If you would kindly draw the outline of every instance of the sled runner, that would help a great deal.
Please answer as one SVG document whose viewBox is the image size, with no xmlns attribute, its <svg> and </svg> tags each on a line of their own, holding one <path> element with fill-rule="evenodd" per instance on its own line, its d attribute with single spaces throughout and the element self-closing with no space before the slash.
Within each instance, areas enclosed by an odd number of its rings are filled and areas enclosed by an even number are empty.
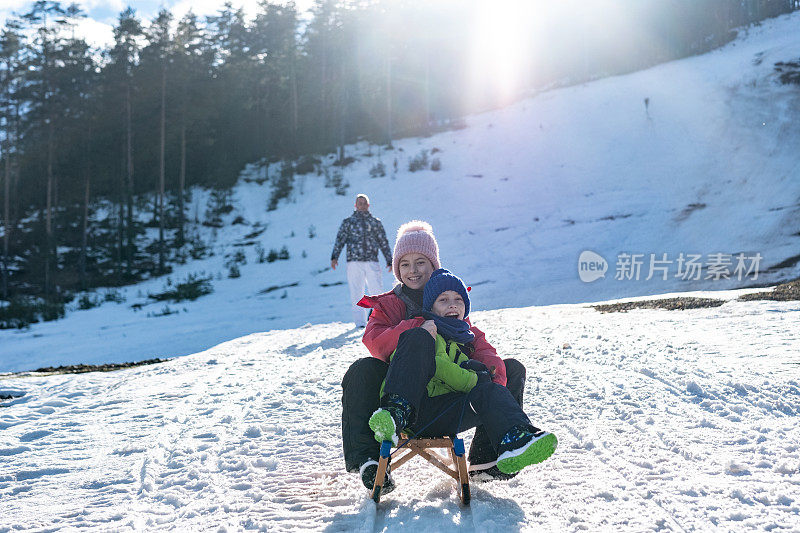
<svg viewBox="0 0 800 533">
<path fill-rule="evenodd" d="M 406 434 L 401 433 L 401 442 L 394 453 L 400 452 L 404 447 L 407 451 L 392 461 L 392 467 L 395 471 L 413 457 L 418 455 L 456 480 L 458 495 L 463 505 L 469 505 L 470 501 L 469 481 L 463 440 L 457 437 L 421 438 L 409 438 Z M 387 469 L 392 455 L 392 442 L 387 440 L 382 442 L 377 473 L 372 492 L 372 499 L 378 504 Z M 430 451 L 436 449 L 446 449 L 449 453 L 449 457 L 445 457 L 438 453 Z"/>
</svg>

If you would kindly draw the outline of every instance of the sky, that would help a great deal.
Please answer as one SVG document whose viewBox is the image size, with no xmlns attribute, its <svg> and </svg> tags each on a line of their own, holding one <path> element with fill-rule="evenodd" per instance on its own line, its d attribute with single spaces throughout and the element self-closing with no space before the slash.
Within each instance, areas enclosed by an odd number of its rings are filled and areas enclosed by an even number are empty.
<svg viewBox="0 0 800 533">
<path fill-rule="evenodd" d="M 130 5 L 136 10 L 138 16 L 145 21 L 152 19 L 162 7 L 169 9 L 178 19 L 191 9 L 196 14 L 202 16 L 214 14 L 225 4 L 224 0 L 74 0 L 87 13 L 87 18 L 78 25 L 78 31 L 92 46 L 106 46 L 113 41 L 112 29 L 120 12 Z M 0 24 L 4 24 L 6 19 L 13 14 L 25 14 L 33 4 L 33 0 L 0 0 Z M 254 13 L 259 0 L 232 0 L 233 6 L 242 6 L 247 14 Z M 298 10 L 301 14 L 311 7 L 313 0 L 295 0 Z M 64 6 L 69 5 L 69 0 L 64 0 Z"/>
</svg>

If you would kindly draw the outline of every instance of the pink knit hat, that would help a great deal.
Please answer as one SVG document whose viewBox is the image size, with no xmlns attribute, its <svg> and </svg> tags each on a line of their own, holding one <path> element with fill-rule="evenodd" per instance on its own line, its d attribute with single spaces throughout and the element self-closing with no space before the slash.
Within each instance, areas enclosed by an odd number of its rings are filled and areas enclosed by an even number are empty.
<svg viewBox="0 0 800 533">
<path fill-rule="evenodd" d="M 401 225 L 398 231 L 393 254 L 393 272 L 398 281 L 402 281 L 400 277 L 399 267 L 399 263 L 402 257 L 410 253 L 418 253 L 423 255 L 429 259 L 432 264 L 434 271 L 440 268 L 438 245 L 433 233 L 431 225 L 426 222 L 415 220 Z"/>
</svg>

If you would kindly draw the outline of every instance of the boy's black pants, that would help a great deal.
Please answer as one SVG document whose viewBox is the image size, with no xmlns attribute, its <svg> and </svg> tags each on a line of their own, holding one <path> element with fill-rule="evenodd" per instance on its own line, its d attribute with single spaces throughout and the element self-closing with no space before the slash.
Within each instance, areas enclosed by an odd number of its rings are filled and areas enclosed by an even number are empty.
<svg viewBox="0 0 800 533">
<path fill-rule="evenodd" d="M 387 376 L 390 366 L 379 359 L 372 357 L 356 360 L 349 368 L 342 381 L 343 392 L 342 431 L 344 455 L 347 470 L 353 472 L 358 471 L 360 465 L 370 459 L 377 460 L 380 446 L 368 424 L 369 417 L 381 405 L 378 396 L 381 384 L 386 377 L 387 381 L 385 392 L 399 392 L 390 388 L 397 385 L 416 399 L 404 397 L 416 407 L 417 419 L 411 430 L 421 428 L 450 405 L 450 409 L 423 434 L 434 436 L 448 435 L 454 433 L 461 411 L 465 394 L 453 393 L 428 399 L 424 389 L 433 373 L 433 339 L 428 332 L 419 327 L 403 332 L 398 343 L 398 351 L 393 359 L 393 365 L 398 371 L 404 366 L 418 369 L 411 372 L 396 372 L 398 376 L 389 380 Z M 505 359 L 507 387 L 494 384 L 487 384 L 474 388 L 468 399 L 476 411 L 466 406 L 460 431 L 470 427 L 478 426 L 469 453 L 469 463 L 474 464 L 485 464 L 496 460 L 496 445 L 490 435 L 500 432 L 499 425 L 506 424 L 508 420 L 500 424 L 490 421 L 488 427 L 481 426 L 481 418 L 477 413 L 499 409 L 503 412 L 513 412 L 522 424 L 529 424 L 526 416 L 524 420 L 518 416 L 521 412 L 526 374 L 525 367 L 515 359 Z M 517 407 L 512 406 L 509 397 Z M 420 371 L 426 365 L 427 370 Z M 398 360 L 401 353 L 405 355 Z"/>
</svg>

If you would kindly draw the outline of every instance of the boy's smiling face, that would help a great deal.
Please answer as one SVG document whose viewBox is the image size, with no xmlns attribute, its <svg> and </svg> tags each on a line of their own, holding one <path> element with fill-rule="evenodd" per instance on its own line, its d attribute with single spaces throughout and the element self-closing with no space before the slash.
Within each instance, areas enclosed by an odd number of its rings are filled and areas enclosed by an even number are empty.
<svg viewBox="0 0 800 533">
<path fill-rule="evenodd" d="M 457 318 L 463 320 L 465 309 L 465 304 L 461 295 L 457 291 L 448 290 L 441 293 L 434 302 L 431 308 L 431 312 L 439 316 L 446 317 Z"/>
</svg>

